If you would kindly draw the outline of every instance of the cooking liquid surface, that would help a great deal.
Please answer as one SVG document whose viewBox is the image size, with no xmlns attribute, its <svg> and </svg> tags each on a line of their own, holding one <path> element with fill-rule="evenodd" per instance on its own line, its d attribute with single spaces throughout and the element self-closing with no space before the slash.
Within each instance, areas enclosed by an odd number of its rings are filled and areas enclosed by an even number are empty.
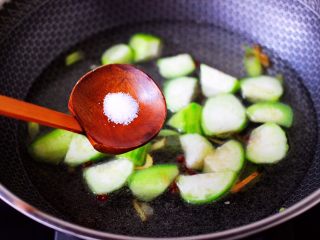
<svg viewBox="0 0 320 240">
<path fill-rule="evenodd" d="M 161 237 L 169 236 L 173 237 L 181 235 L 177 229 L 182 229 L 188 236 L 188 228 L 193 233 L 197 232 L 202 234 L 227 229 L 252 222 L 277 212 L 281 206 L 285 206 L 285 201 L 303 177 L 312 160 L 313 146 L 306 146 L 305 142 L 311 142 L 310 138 L 315 138 L 316 131 L 304 126 L 315 126 L 315 119 L 311 101 L 297 74 L 283 61 L 267 50 L 266 51 L 273 63 L 273 67 L 269 70 L 269 74 L 274 75 L 280 72 L 285 78 L 285 94 L 282 101 L 289 104 L 294 108 L 295 119 L 293 127 L 288 130 L 288 136 L 290 148 L 287 158 L 275 165 L 264 167 L 260 181 L 246 191 L 235 194 L 230 194 L 215 203 L 199 206 L 190 205 L 182 202 L 174 185 L 164 194 L 150 203 L 154 210 L 154 214 L 147 222 L 142 223 L 133 208 L 132 203 L 133 198 L 129 190 L 125 188 L 108 196 L 96 197 L 87 190 L 82 178 L 82 167 L 72 170 L 65 166 L 50 166 L 33 161 L 26 152 L 26 145 L 27 139 L 25 125 L 21 124 L 20 132 L 23 137 L 20 144 L 22 160 L 32 182 L 46 201 L 60 213 L 61 217 L 84 226 L 108 232 L 141 236 L 159 236 L 159 228 L 163 229 Z M 133 33 L 144 31 L 160 36 L 165 40 L 162 56 L 167 56 L 185 52 L 191 54 L 196 61 L 205 63 L 237 77 L 245 76 L 242 66 L 243 49 L 241 45 L 254 43 L 247 39 L 212 26 L 200 26 L 195 24 L 165 23 L 147 23 L 123 28 L 119 28 L 99 34 L 79 44 L 62 55 L 48 67 L 34 84 L 29 93 L 28 101 L 41 104 L 47 107 L 67 112 L 67 104 L 70 91 L 78 79 L 92 67 L 100 65 L 100 58 L 104 50 L 115 43 L 126 42 Z M 152 155 L 155 163 L 178 163 L 181 170 L 186 171 L 183 166 L 183 158 L 173 145 Z M 155 65 L 155 61 L 137 65 L 161 85 L 162 80 Z M 64 66 L 64 59 L 67 54 L 79 50 L 83 51 L 85 59 L 69 67 Z M 197 101 L 202 103 L 204 98 L 199 96 Z M 247 163 L 246 172 L 252 166 Z M 241 136 L 246 139 L 246 131 Z M 309 116 L 308 120 L 303 116 Z"/>
</svg>

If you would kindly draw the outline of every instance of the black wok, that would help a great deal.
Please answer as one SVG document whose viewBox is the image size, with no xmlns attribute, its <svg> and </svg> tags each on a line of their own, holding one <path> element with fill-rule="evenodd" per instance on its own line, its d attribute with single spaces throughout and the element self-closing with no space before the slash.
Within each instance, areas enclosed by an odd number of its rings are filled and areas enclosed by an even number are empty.
<svg viewBox="0 0 320 240">
<path fill-rule="evenodd" d="M 13 207 L 39 222 L 61 231 L 88 238 L 108 238 L 131 239 L 135 237 L 180 237 L 193 239 L 212 238 L 236 238 L 271 227 L 293 217 L 317 204 L 320 200 L 320 157 L 319 138 L 320 96 L 320 1 L 249 0 L 243 1 L 222 0 L 218 1 L 158 0 L 131 0 L 105 1 L 101 0 L 27 1 L 18 0 L 8 4 L 0 12 L 0 93 L 29 101 L 62 111 L 67 111 L 67 99 L 74 83 L 93 65 L 99 65 L 101 52 L 114 43 L 125 42 L 135 32 L 149 32 L 165 39 L 164 56 L 189 51 L 199 62 L 205 62 L 235 76 L 245 76 L 242 68 L 243 44 L 259 43 L 274 62 L 269 74 L 282 73 L 285 77 L 286 93 L 283 100 L 294 107 L 295 121 L 293 126 L 288 132 L 291 147 L 287 158 L 274 166 L 266 166 L 260 181 L 247 191 L 227 196 L 223 200 L 210 205 L 198 206 L 187 205 L 174 195 L 166 194 L 152 202 L 155 214 L 148 222 L 142 223 L 133 210 L 129 192 L 122 191 L 104 203 L 99 202 L 89 194 L 81 180 L 81 170 L 69 174 L 67 168 L 42 165 L 31 160 L 26 151 L 26 124 L 10 119 L 0 117 L 0 197 Z M 66 69 L 63 60 L 67 53 L 80 49 L 86 54 L 85 60 Z M 156 80 L 161 80 L 155 69 L 154 62 L 140 66 Z M 279 208 L 286 208 L 280 213 Z"/>
</svg>

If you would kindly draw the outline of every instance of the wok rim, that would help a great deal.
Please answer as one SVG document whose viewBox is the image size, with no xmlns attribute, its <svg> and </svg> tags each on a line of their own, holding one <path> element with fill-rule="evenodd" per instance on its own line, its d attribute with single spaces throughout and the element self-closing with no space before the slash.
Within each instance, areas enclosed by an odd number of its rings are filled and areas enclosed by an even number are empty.
<svg viewBox="0 0 320 240">
<path fill-rule="evenodd" d="M 143 237 L 115 234 L 91 229 L 63 220 L 36 208 L 15 195 L 0 183 L 0 199 L 24 215 L 43 225 L 55 230 L 78 237 L 86 239 L 121 239 L 125 240 L 138 239 L 155 239 L 154 237 Z M 289 220 L 303 213 L 320 203 L 320 187 L 312 193 L 283 211 L 269 216 L 260 220 L 244 225 L 226 230 L 212 233 L 182 237 L 158 237 L 157 239 L 176 239 L 183 240 L 218 239 L 238 239 L 269 229 Z M 27 14 L 10 28 L 10 31 L 6 32 L 5 37 L 0 40 L 0 44 L 10 35 L 9 33 L 14 30 L 17 26 L 33 12 L 37 10 L 41 6 L 48 1 L 42 1 L 41 3 L 33 7 L 33 10 L 29 10 Z M 300 4 L 307 9 L 318 18 L 320 18 L 320 14 L 302 0 L 295 0 Z"/>
<path fill-rule="evenodd" d="M 133 239 L 156 239 L 153 237 L 144 237 L 124 235 L 116 234 L 95 230 L 78 225 L 58 218 L 44 212 L 34 207 L 21 199 L 12 193 L 1 184 L 0 185 L 0 198 L 6 203 L 23 214 L 41 224 L 58 231 L 86 239 L 122 239 L 126 240 Z M 318 204 L 320 201 L 320 189 L 318 189 L 305 198 L 296 203 L 282 212 L 277 213 L 252 223 L 222 231 L 211 233 L 191 236 L 171 237 L 157 237 L 157 239 L 182 239 L 186 240 L 201 239 L 237 239 L 248 236 L 252 234 L 260 232 L 280 224 L 297 216 Z"/>
</svg>

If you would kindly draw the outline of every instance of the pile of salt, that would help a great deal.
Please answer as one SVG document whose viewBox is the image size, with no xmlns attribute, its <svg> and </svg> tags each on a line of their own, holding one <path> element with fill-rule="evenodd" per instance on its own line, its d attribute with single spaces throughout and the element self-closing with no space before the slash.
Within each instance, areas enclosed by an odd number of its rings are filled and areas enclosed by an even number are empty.
<svg viewBox="0 0 320 240">
<path fill-rule="evenodd" d="M 103 109 L 104 113 L 108 118 L 108 120 L 114 123 L 119 124 L 127 125 L 131 123 L 134 119 L 138 117 L 139 107 L 139 106 L 136 100 L 130 95 L 126 93 L 120 92 L 116 93 L 110 93 L 105 96 L 103 105 Z"/>
</svg>

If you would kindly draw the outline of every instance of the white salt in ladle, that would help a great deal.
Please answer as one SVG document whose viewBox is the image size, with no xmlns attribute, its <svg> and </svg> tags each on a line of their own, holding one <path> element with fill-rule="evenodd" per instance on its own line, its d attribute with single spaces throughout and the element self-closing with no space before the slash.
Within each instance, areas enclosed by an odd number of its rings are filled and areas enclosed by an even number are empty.
<svg viewBox="0 0 320 240">
<path fill-rule="evenodd" d="M 15 99 L 0 95 L 0 115 L 37 123 L 48 126 L 85 134 L 96 150 L 103 152 L 117 154 L 131 150 L 140 146 L 151 140 L 161 129 L 166 117 L 166 106 L 164 97 L 155 82 L 146 74 L 140 70 L 130 65 L 114 64 L 102 66 L 87 73 L 76 84 L 71 93 L 68 106 L 72 115 L 66 114 Z"/>
</svg>

